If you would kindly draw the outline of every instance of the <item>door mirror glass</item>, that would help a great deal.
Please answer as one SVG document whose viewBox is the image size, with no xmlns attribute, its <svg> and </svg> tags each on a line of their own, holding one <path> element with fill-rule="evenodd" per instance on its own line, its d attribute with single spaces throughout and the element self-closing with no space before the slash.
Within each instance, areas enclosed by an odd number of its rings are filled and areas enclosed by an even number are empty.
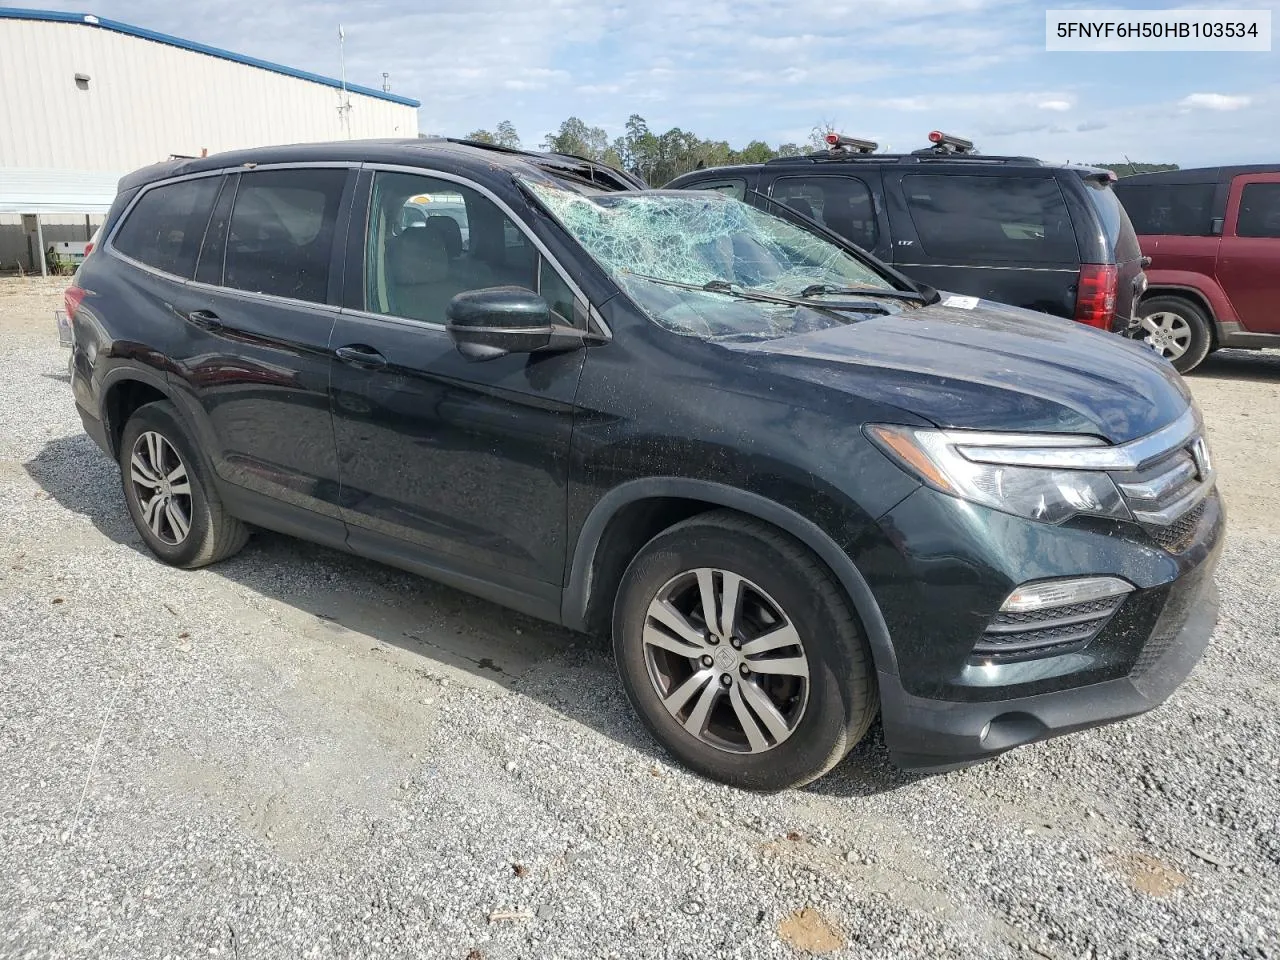
<svg viewBox="0 0 1280 960">
<path fill-rule="evenodd" d="M 516 286 L 501 286 L 466 291 L 453 296 L 446 309 L 448 333 L 462 356 L 471 361 L 489 360 L 511 353 L 530 353 L 550 346 L 554 330 L 550 306 L 542 296 L 527 288 Z"/>
</svg>

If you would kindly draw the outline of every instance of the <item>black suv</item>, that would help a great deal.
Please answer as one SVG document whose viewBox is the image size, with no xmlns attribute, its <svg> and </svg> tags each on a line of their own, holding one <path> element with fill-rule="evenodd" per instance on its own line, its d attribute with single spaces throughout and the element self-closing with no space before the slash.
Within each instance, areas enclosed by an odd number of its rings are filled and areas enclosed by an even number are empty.
<svg viewBox="0 0 1280 960">
<path fill-rule="evenodd" d="M 120 464 L 127 507 L 147 547 L 167 563 L 190 568 L 224 559 L 244 545 L 250 525 L 271 528 L 402 567 L 574 629 L 611 633 L 622 682 L 641 717 L 669 752 L 708 777 L 773 790 L 814 779 L 839 761 L 881 713 L 888 747 L 900 765 L 934 769 L 972 762 L 1034 740 L 1139 713 L 1162 701 L 1198 661 L 1217 614 L 1211 583 L 1224 523 L 1197 411 L 1177 373 L 1144 346 L 1012 307 L 945 300 L 850 246 L 722 194 L 650 190 L 591 162 L 438 139 L 277 147 L 166 164 L 129 175 L 67 299 L 74 337 L 69 370 L 84 429 Z"/>
<path fill-rule="evenodd" d="M 1043 312 L 1121 334 L 1134 334 L 1133 308 L 1145 288 L 1142 256 L 1134 230 L 1110 185 L 1117 179 L 1111 171 L 1083 166 L 1049 164 L 1032 158 L 978 155 L 969 141 L 933 131 L 929 147 L 903 155 L 875 153 L 877 143 L 829 134 L 830 150 L 808 156 L 779 158 L 762 164 L 703 169 L 673 179 L 668 189 L 717 190 L 771 210 L 783 204 L 878 257 L 912 278 L 938 288 Z"/>
</svg>

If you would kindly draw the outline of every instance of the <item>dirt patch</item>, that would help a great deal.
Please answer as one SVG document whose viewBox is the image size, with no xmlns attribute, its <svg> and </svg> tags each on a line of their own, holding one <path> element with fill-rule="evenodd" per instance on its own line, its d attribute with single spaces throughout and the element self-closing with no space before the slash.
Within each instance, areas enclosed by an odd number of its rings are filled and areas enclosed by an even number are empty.
<svg viewBox="0 0 1280 960">
<path fill-rule="evenodd" d="M 811 954 L 823 954 L 833 952 L 845 947 L 845 938 L 836 926 L 817 910 L 808 906 L 790 914 L 780 922 L 778 932 L 782 940 L 797 950 Z"/>
<path fill-rule="evenodd" d="M 1116 859 L 1115 865 L 1134 888 L 1140 892 L 1153 897 L 1166 897 L 1187 883 L 1188 879 L 1185 875 L 1171 865 L 1151 856 L 1136 852 Z"/>
</svg>

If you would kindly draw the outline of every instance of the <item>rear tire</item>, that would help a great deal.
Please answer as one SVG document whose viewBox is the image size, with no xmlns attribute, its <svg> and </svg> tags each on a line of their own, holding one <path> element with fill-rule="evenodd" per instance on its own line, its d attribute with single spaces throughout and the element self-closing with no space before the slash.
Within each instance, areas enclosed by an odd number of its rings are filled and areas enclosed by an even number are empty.
<svg viewBox="0 0 1280 960">
<path fill-rule="evenodd" d="M 1188 373 L 1199 365 L 1213 348 L 1211 321 L 1197 305 L 1181 297 L 1169 295 L 1152 297 L 1139 305 L 1137 315 L 1140 327 L 1135 337 L 1156 348 L 1181 373 Z"/>
<path fill-rule="evenodd" d="M 625 690 L 649 730 L 676 759 L 706 777 L 746 789 L 772 791 L 799 786 L 826 774 L 861 739 L 879 710 L 871 652 L 843 592 L 824 565 L 799 543 L 766 523 L 728 511 L 713 511 L 677 524 L 647 543 L 624 573 L 614 607 L 614 652 Z"/>
<path fill-rule="evenodd" d="M 226 558 L 241 550 L 249 536 L 245 525 L 227 512 L 211 480 L 212 472 L 184 428 L 172 403 L 158 400 L 139 407 L 126 422 L 119 446 L 118 456 L 127 507 L 140 535 L 152 553 L 167 564 L 191 570 Z"/>
</svg>

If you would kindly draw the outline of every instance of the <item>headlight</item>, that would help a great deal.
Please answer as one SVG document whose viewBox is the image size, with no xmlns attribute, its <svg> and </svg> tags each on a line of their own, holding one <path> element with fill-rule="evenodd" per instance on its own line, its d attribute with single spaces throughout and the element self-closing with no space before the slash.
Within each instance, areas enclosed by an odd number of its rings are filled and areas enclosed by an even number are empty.
<svg viewBox="0 0 1280 960">
<path fill-rule="evenodd" d="M 1095 470 L 1029 466 L 1025 462 L 1070 460 L 1072 451 L 1104 445 L 1098 438 L 1083 436 L 973 433 L 870 424 L 866 429 L 871 439 L 902 467 L 939 491 L 1011 514 L 1055 525 L 1080 514 L 1131 520 L 1128 508 L 1108 473 Z"/>
</svg>

